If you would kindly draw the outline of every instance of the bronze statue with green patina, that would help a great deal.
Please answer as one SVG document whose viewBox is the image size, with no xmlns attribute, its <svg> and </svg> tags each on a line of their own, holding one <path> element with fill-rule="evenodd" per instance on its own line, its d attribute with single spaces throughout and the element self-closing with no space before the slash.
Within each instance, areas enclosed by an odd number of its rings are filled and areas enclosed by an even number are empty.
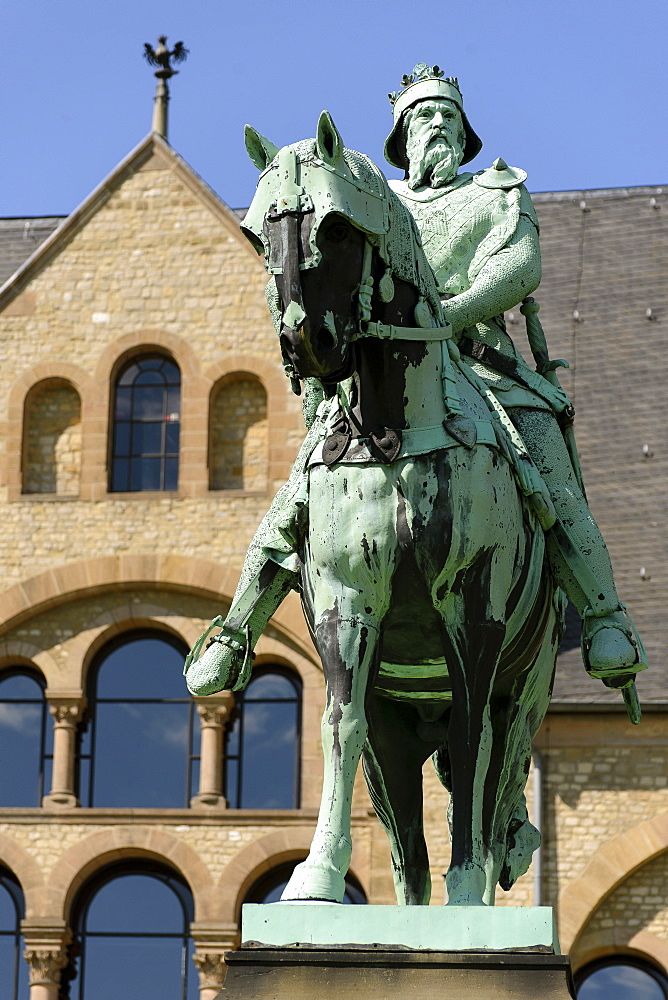
<svg viewBox="0 0 668 1000">
<path fill-rule="evenodd" d="M 196 694 L 245 685 L 250 673 L 250 650 L 272 612 L 297 579 L 328 687 L 323 732 L 325 783 L 319 821 L 309 858 L 297 868 L 282 898 L 340 900 L 350 854 L 350 797 L 360 756 L 376 810 L 390 838 L 398 900 L 407 904 L 429 901 L 429 872 L 421 820 L 421 766 L 429 755 L 451 795 L 453 856 L 446 880 L 450 904 L 492 903 L 497 882 L 507 888 L 527 868 L 539 838 L 527 818 L 523 795 L 531 743 L 548 704 L 565 591 L 584 616 L 586 666 L 609 685 L 630 688 L 634 674 L 645 666 L 642 645 L 617 599 L 605 548 L 578 486 L 579 469 L 563 438 L 572 417 L 569 401 L 556 382 L 533 315 L 533 342 L 542 352 L 539 373 L 526 366 L 504 330 L 502 314 L 536 288 L 540 276 L 537 225 L 522 173 L 498 161 L 477 175 L 456 172 L 481 146 L 465 115 L 457 82 L 421 64 L 394 98 L 394 126 L 387 143 L 388 160 L 406 168 L 406 180 L 390 187 L 371 160 L 345 149 L 329 116 L 322 113 L 316 138 L 279 150 L 253 130 L 247 131 L 248 152 L 263 174 L 243 228 L 273 275 L 267 292 L 287 372 L 295 385 L 305 379 L 308 434 L 291 475 L 258 530 L 224 627 L 198 660 L 201 642 L 187 662 L 188 687 Z"/>
</svg>

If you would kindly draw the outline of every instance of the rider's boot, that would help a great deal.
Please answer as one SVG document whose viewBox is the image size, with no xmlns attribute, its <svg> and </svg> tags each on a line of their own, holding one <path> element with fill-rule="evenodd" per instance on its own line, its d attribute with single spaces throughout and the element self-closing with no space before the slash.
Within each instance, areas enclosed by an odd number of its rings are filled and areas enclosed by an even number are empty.
<svg viewBox="0 0 668 1000">
<path fill-rule="evenodd" d="M 582 619 L 582 653 L 585 667 L 592 676 L 599 678 L 609 687 L 622 687 L 629 683 L 637 673 L 647 667 L 647 658 L 640 637 L 617 594 L 607 548 L 574 473 L 569 454 L 556 419 L 549 411 L 515 408 L 511 417 L 518 428 L 528 450 L 547 485 L 558 515 L 558 521 L 546 536 L 551 568 L 558 584 L 577 609 Z"/>
<path fill-rule="evenodd" d="M 268 622 L 290 590 L 294 588 L 296 578 L 294 573 L 266 559 L 247 585 L 236 594 L 226 620 L 219 616 L 213 620 L 186 658 L 184 669 L 187 687 L 193 695 L 204 696 L 224 690 L 243 691 L 250 679 L 254 647 Z M 221 630 L 212 637 L 208 638 L 217 627 Z"/>
</svg>

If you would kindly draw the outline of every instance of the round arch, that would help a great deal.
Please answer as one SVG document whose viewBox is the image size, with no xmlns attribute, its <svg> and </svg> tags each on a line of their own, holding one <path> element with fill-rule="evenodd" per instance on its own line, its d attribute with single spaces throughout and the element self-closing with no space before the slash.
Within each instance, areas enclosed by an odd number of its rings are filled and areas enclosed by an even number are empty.
<svg viewBox="0 0 668 1000">
<path fill-rule="evenodd" d="M 100 355 L 95 370 L 95 381 L 106 383 L 115 376 L 119 369 L 136 355 L 154 352 L 169 355 L 178 365 L 182 373 L 198 377 L 201 373 L 201 368 L 197 354 L 190 344 L 182 338 L 162 330 L 150 328 L 141 328 L 131 333 L 124 335 L 106 346 Z"/>
<path fill-rule="evenodd" d="M 110 608 L 100 615 L 100 619 L 105 620 L 107 624 L 101 624 L 92 642 L 81 639 L 81 687 L 85 690 L 88 680 L 91 666 L 99 657 L 105 646 L 115 642 L 132 641 L 134 634 L 152 632 L 158 637 L 164 636 L 167 641 L 171 639 L 188 649 L 196 639 L 192 626 L 188 619 L 183 619 L 179 622 L 180 628 L 172 620 L 168 620 L 159 613 L 165 609 L 154 608 L 155 616 L 142 615 L 138 607 L 138 614 L 127 618 L 120 618 Z"/>
<path fill-rule="evenodd" d="M 668 849 L 668 812 L 641 823 L 608 841 L 599 848 L 580 876 L 568 884 L 561 893 L 559 901 L 559 922 L 561 943 L 565 951 L 574 951 L 591 915 L 611 892 L 639 868 Z"/>
<path fill-rule="evenodd" d="M 55 662 L 51 656 L 31 643 L 20 641 L 11 641 L 0 644 L 0 679 L 7 669 L 15 668 L 26 668 L 41 676 L 46 686 L 48 677 L 55 666 Z"/>
<path fill-rule="evenodd" d="M 197 851 L 177 836 L 149 826 L 118 827 L 94 833 L 71 847 L 59 858 L 48 878 L 51 911 L 68 921 L 75 897 L 86 881 L 99 870 L 123 860 L 147 860 L 160 863 L 177 872 L 190 888 L 193 896 L 196 920 L 212 919 L 217 915 L 212 873 Z"/>
<path fill-rule="evenodd" d="M 0 832 L 0 863 L 12 873 L 19 883 L 24 895 L 26 919 L 39 914 L 40 916 L 49 911 L 44 908 L 46 901 L 46 885 L 44 873 L 35 859 L 23 848 L 15 842 L 6 834 Z"/>
<path fill-rule="evenodd" d="M 614 955 L 625 955 L 657 963 L 666 974 L 668 970 L 668 942 L 645 929 L 639 931 L 635 928 L 616 927 L 596 936 L 588 936 L 587 946 L 570 953 L 574 973 L 592 962 Z"/>
<path fill-rule="evenodd" d="M 117 588 L 125 590 L 156 585 L 196 594 L 230 605 L 237 584 L 240 568 L 229 564 L 223 565 L 202 559 L 178 556 L 145 554 L 102 557 L 68 564 L 57 569 L 46 571 L 5 591 L 0 614 L 0 628 L 6 630 L 23 622 L 39 611 L 75 600 L 84 593 L 93 594 Z M 291 592 L 274 614 L 271 623 L 287 642 L 313 663 L 317 662 L 297 595 Z"/>
<path fill-rule="evenodd" d="M 50 361 L 41 363 L 25 370 L 15 381 L 10 388 L 8 396 L 7 418 L 9 423 L 14 424 L 22 419 L 24 402 L 28 393 L 42 383 L 47 382 L 65 382 L 71 385 L 78 393 L 82 402 L 82 417 L 85 404 L 91 402 L 94 395 L 95 386 L 92 377 L 77 366 L 66 361 Z"/>
</svg>

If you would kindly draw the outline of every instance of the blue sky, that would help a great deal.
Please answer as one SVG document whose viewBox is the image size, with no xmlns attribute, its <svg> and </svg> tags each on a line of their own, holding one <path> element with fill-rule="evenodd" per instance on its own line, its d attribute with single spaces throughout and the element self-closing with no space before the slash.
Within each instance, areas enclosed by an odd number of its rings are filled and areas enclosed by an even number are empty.
<svg viewBox="0 0 668 1000">
<path fill-rule="evenodd" d="M 154 77 L 142 58 L 143 43 L 165 32 L 172 43 L 182 38 L 192 54 L 172 83 L 169 138 L 172 144 L 232 208 L 248 204 L 257 176 L 244 151 L 242 129 L 247 120 L 279 145 L 312 135 L 320 110 L 330 110 L 347 145 L 367 153 L 382 165 L 382 146 L 391 121 L 386 95 L 418 61 L 436 63 L 459 78 L 469 117 L 485 144 L 473 167 L 485 167 L 498 155 L 528 171 L 531 191 L 662 184 L 668 181 L 666 129 L 668 25 L 668 0 L 515 0 L 511 3 L 486 0 L 243 0 L 239 3 L 210 0 L 16 0 L 3 10 L 3 43 L 0 64 L 2 154 L 1 159 L 0 216 L 64 214 L 72 210 L 150 129 Z"/>
</svg>

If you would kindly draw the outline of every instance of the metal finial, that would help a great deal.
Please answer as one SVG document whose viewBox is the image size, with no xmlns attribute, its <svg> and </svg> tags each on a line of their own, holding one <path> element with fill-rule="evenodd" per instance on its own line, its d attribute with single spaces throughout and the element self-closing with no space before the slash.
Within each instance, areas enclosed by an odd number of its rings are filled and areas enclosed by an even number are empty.
<svg viewBox="0 0 668 1000">
<path fill-rule="evenodd" d="M 172 61 L 177 64 L 186 60 L 189 51 L 180 40 L 171 51 L 166 45 L 167 37 L 163 35 L 158 37 L 158 45 L 155 49 L 148 43 L 144 43 L 144 57 L 149 65 L 159 67 L 154 74 L 158 80 L 154 101 L 154 108 L 152 130 L 167 140 L 167 109 L 169 98 L 168 80 L 180 71 L 173 68 Z"/>
</svg>

